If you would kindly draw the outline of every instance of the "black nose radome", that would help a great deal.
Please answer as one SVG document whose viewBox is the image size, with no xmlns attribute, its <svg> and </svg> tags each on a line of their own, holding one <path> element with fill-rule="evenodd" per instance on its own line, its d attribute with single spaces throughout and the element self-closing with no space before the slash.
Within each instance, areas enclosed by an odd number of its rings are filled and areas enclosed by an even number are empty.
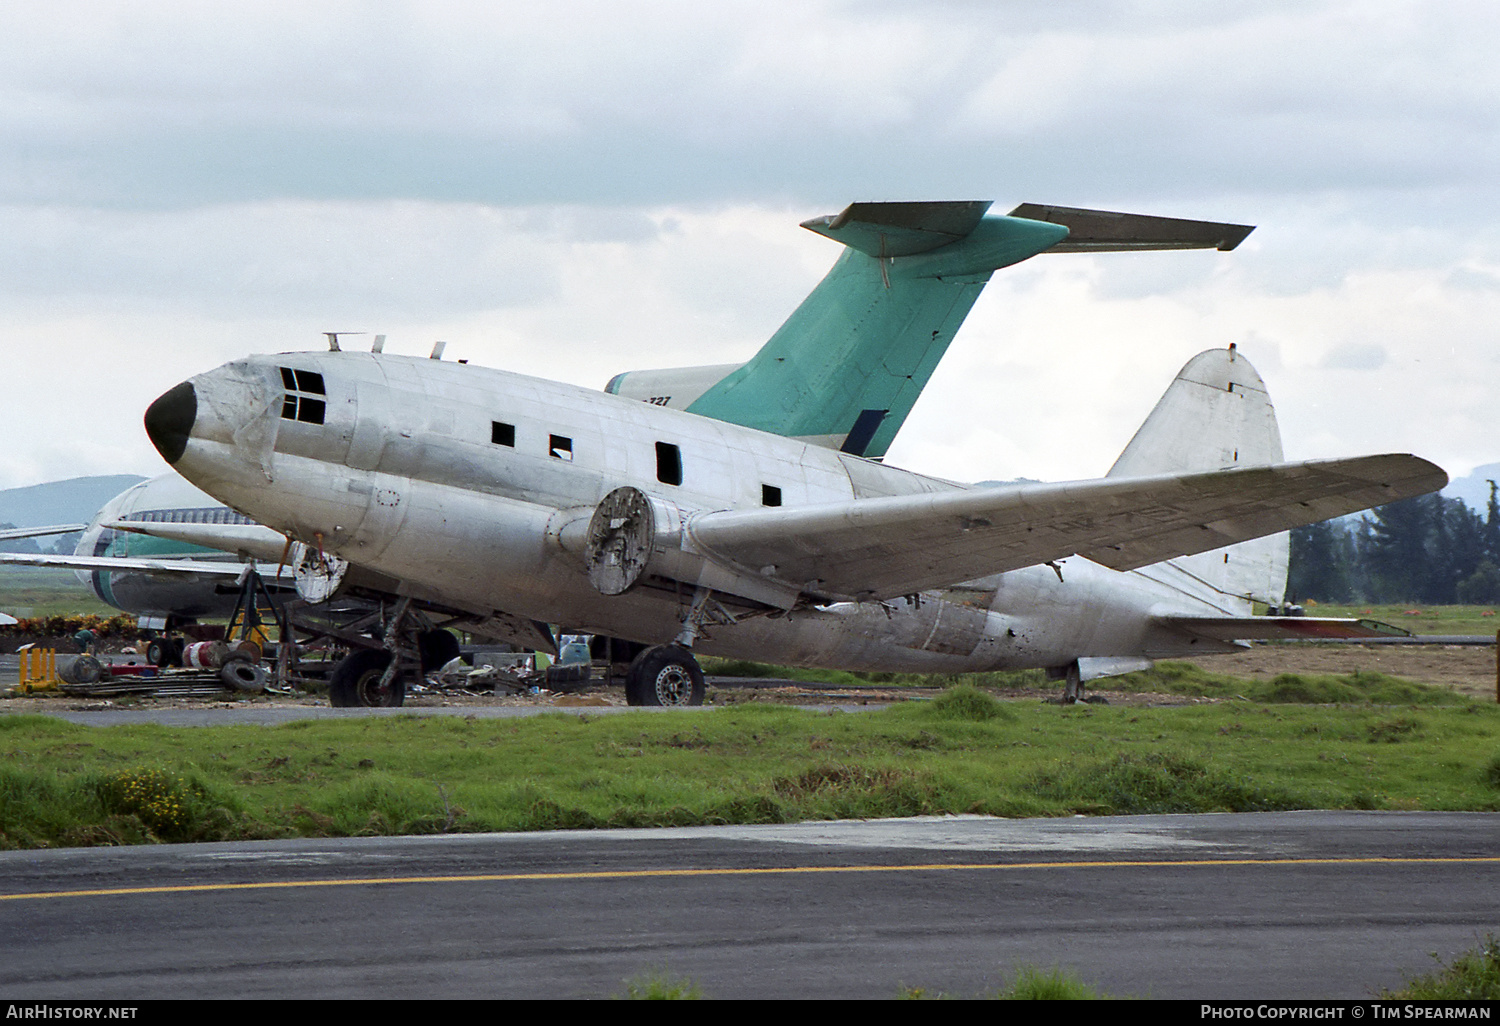
<svg viewBox="0 0 1500 1026">
<path fill-rule="evenodd" d="M 169 463 L 174 464 L 182 457 L 192 428 L 196 418 L 196 392 L 191 382 L 183 382 L 169 390 L 152 403 L 146 412 L 144 420 L 146 431 L 156 448 Z"/>
</svg>

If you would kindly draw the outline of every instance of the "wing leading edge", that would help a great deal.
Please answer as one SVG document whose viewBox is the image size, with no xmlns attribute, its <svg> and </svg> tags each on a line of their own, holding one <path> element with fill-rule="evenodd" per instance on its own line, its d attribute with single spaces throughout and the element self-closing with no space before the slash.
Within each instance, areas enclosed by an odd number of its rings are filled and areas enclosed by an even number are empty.
<svg viewBox="0 0 1500 1026">
<path fill-rule="evenodd" d="M 1187 474 L 939 492 L 806 507 L 711 512 L 691 518 L 688 525 L 694 546 L 766 579 L 783 582 L 811 596 L 833 600 L 887 599 L 1077 555 L 1117 570 L 1129 570 L 1176 557 L 1202 552 L 1436 490 L 1447 484 L 1447 475 L 1432 463 L 1411 455 L 1394 454 Z"/>
</svg>

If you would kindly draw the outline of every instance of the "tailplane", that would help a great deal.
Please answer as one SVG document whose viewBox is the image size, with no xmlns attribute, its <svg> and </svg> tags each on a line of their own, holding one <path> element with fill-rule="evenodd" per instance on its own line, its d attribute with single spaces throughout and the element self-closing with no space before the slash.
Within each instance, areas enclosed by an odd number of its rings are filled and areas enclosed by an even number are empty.
<svg viewBox="0 0 1500 1026">
<path fill-rule="evenodd" d="M 1268 465 L 1283 461 L 1282 443 L 1275 412 L 1263 381 L 1248 360 L 1231 345 L 1229 349 L 1205 351 L 1187 362 L 1109 472 L 1109 477 L 1137 477 Z M 1279 606 L 1283 599 L 1288 565 L 1289 535 L 1282 533 L 1172 561 L 1172 565 L 1222 595 Z"/>
<path fill-rule="evenodd" d="M 1232 249 L 1251 231 L 1250 227 L 1023 203 L 1007 216 L 988 214 L 989 201 L 854 203 L 840 213 L 805 221 L 802 226 L 846 246 L 831 271 L 748 364 L 628 372 L 612 378 L 605 391 L 790 437 L 872 459 L 882 458 L 993 272 L 1044 252 L 1100 252 L 1166 249 Z"/>
</svg>

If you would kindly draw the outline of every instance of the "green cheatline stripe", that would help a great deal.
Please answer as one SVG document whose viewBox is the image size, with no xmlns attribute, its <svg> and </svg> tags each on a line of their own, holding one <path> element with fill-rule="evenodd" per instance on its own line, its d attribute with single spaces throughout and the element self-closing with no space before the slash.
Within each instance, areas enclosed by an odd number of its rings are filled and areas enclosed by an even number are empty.
<svg viewBox="0 0 1500 1026">
<path fill-rule="evenodd" d="M 547 873 L 479 874 L 221 884 L 205 884 L 0 894 L 0 901 L 53 898 L 257 890 L 296 888 L 474 882 L 566 881 L 571 880 L 796 874 L 954 871 L 1047 869 L 1331 865 L 1473 864 L 1500 863 L 1500 856 L 1490 857 L 1377 857 L 1343 858 L 1079 861 L 1012 863 L 950 863 L 884 866 L 825 866 L 557 872 Z"/>
</svg>

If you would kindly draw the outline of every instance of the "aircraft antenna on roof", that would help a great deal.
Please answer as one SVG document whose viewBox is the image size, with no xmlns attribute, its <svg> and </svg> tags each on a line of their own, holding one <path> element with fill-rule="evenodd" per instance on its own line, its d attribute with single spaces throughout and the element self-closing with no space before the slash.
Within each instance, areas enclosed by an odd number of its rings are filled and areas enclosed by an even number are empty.
<svg viewBox="0 0 1500 1026">
<path fill-rule="evenodd" d="M 382 353 L 386 338 L 386 334 L 377 334 L 374 339 L 371 349 L 372 353 Z"/>
<path fill-rule="evenodd" d="M 446 345 L 446 341 L 436 341 L 434 345 L 429 359 L 437 360 L 441 360 Z"/>
<path fill-rule="evenodd" d="M 366 334 L 365 332 L 351 331 L 326 331 L 322 333 L 328 338 L 329 348 L 329 352 L 341 352 L 339 337 L 345 335 L 357 335 Z"/>
</svg>

